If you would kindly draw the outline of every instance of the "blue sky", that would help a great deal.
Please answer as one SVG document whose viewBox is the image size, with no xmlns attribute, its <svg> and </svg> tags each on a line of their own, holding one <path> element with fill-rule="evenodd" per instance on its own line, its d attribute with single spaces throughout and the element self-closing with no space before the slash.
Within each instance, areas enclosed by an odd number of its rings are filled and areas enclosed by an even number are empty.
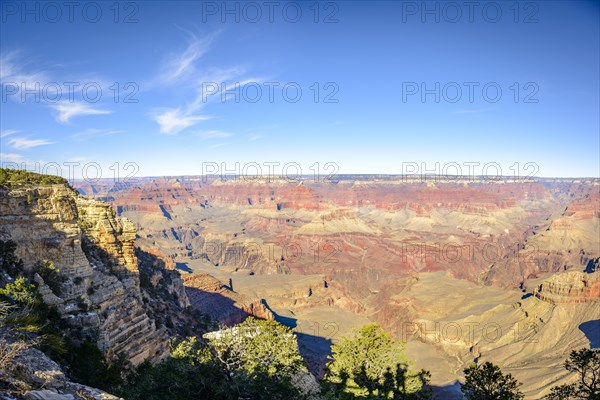
<svg viewBox="0 0 600 400">
<path fill-rule="evenodd" d="M 98 176 L 97 165 L 103 177 L 125 176 L 201 174 L 208 164 L 236 172 L 256 163 L 267 173 L 265 163 L 276 162 L 273 171 L 296 173 L 298 165 L 303 173 L 391 173 L 414 172 L 454 173 L 460 165 L 460 172 L 482 174 L 526 175 L 567 177 L 600 175 L 599 83 L 600 69 L 599 1 L 479 2 L 472 10 L 462 2 L 276 2 L 271 6 L 264 2 L 82 2 L 71 10 L 66 2 L 2 2 L 1 6 L 1 69 L 0 162 L 53 172 L 58 164 L 64 176 L 71 164 L 75 175 Z"/>
</svg>

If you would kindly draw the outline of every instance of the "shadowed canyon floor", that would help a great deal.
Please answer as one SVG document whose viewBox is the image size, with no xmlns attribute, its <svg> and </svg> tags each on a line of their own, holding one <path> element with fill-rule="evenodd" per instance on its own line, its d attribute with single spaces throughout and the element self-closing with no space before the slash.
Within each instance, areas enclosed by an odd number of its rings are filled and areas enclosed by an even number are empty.
<svg viewBox="0 0 600 400">
<path fill-rule="evenodd" d="M 369 321 L 376 321 L 407 342 L 407 351 L 417 366 L 432 370 L 433 384 L 443 388 L 446 399 L 460 391 L 455 383 L 464 367 L 475 360 L 491 360 L 519 379 L 528 398 L 539 398 L 552 385 L 563 382 L 567 376 L 560 365 L 571 349 L 598 344 L 600 312 L 600 278 L 596 268 L 600 254 L 600 181 L 591 179 L 472 180 L 425 180 L 386 176 L 343 176 L 337 181 L 236 179 L 223 180 L 197 177 L 141 179 L 134 183 L 77 183 L 80 193 L 111 202 L 118 213 L 131 219 L 138 228 L 138 245 L 165 258 L 183 273 L 206 274 L 184 279 L 205 291 L 218 293 L 219 303 L 210 304 L 210 297 L 197 297 L 196 306 L 227 324 L 247 314 L 280 320 L 298 332 L 302 351 L 317 374 L 332 341 Z"/>
</svg>

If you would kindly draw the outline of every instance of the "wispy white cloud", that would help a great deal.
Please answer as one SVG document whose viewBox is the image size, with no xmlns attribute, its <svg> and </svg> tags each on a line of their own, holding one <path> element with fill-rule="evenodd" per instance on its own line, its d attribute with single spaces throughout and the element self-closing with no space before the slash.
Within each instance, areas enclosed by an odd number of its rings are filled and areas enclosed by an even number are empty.
<svg viewBox="0 0 600 400">
<path fill-rule="evenodd" d="M 0 163 L 20 163 L 25 161 L 24 157 L 20 154 L 14 153 L 0 153 Z"/>
<path fill-rule="evenodd" d="M 98 129 L 90 128 L 85 130 L 78 132 L 72 135 L 71 138 L 75 140 L 83 140 L 88 139 L 93 137 L 113 135 L 123 133 L 126 131 L 120 130 Z"/>
<path fill-rule="evenodd" d="M 229 132 L 217 130 L 209 130 L 207 131 L 202 131 L 198 132 L 198 136 L 199 136 L 203 139 L 224 138 L 233 136 L 233 134 Z"/>
<path fill-rule="evenodd" d="M 87 74 L 79 76 L 68 75 L 68 77 L 57 75 L 53 68 L 63 66 L 47 60 L 41 62 L 33 55 L 17 50 L 0 53 L 0 80 L 3 85 L 17 85 L 16 92 L 7 96 L 16 101 L 31 103 L 40 103 L 39 99 L 43 99 L 42 103 L 58 101 L 58 103 L 52 104 L 52 108 L 59 111 L 57 122 L 66 123 L 72 118 L 79 115 L 102 114 L 110 113 L 112 111 L 99 110 L 89 105 L 82 104 L 85 100 L 82 89 L 83 85 L 92 85 L 105 93 L 110 93 L 114 80 Z M 46 69 L 42 70 L 37 66 L 41 64 L 46 65 Z M 130 93 L 131 88 L 127 91 L 123 90 L 123 94 Z M 66 82 L 74 83 L 67 86 Z M 30 92 L 25 94 L 24 89 Z M 93 96 L 93 90 L 89 94 Z"/>
<path fill-rule="evenodd" d="M 180 107 L 175 109 L 168 109 L 154 116 L 154 120 L 159 124 L 161 133 L 169 135 L 175 135 L 185 129 L 194 125 L 200 121 L 206 120 L 211 118 L 210 116 L 192 115 L 193 110 L 188 109 L 183 111 Z"/>
<path fill-rule="evenodd" d="M 191 105 L 193 107 L 201 107 L 209 103 L 219 101 L 224 102 L 229 101 L 234 102 L 233 98 L 237 95 L 237 98 L 243 100 L 243 88 L 248 85 L 261 85 L 269 79 L 262 77 L 243 77 L 246 73 L 245 69 L 240 67 L 226 69 L 216 69 L 205 75 L 196 82 L 199 89 L 197 97 Z M 268 91 L 265 87 L 261 87 L 263 94 Z M 247 95 L 249 97 L 255 95 Z"/>
<path fill-rule="evenodd" d="M 214 149 L 225 146 L 229 144 L 229 142 L 223 142 L 221 143 L 214 144 L 208 147 L 211 149 Z"/>
<path fill-rule="evenodd" d="M 250 135 L 249 136 L 249 141 L 254 141 L 259 140 L 265 137 L 264 136 L 264 135 L 258 133 L 254 133 Z"/>
<path fill-rule="evenodd" d="M 18 132 L 17 130 L 0 130 L 0 138 L 1 138 L 14 134 Z"/>
<path fill-rule="evenodd" d="M 249 79 L 240 79 L 236 80 L 244 70 L 240 68 L 234 68 L 226 70 L 214 69 L 209 73 L 191 83 L 191 85 L 197 87 L 196 95 L 194 99 L 184 106 L 176 108 L 168 108 L 153 112 L 153 120 L 159 124 L 160 132 L 169 135 L 174 135 L 202 121 L 213 118 L 211 116 L 203 115 L 202 111 L 208 103 L 222 100 L 221 93 L 223 89 L 228 90 L 239 88 L 254 82 L 261 82 L 263 78 Z M 225 82 L 229 82 L 229 84 L 221 85 Z"/>
<path fill-rule="evenodd" d="M 52 144 L 55 143 L 44 139 L 32 139 L 32 140 L 24 138 L 13 138 L 8 140 L 10 146 L 17 149 L 25 149 L 37 147 L 39 146 Z"/>
<path fill-rule="evenodd" d="M 248 78 L 244 67 L 238 66 L 227 68 L 199 68 L 199 62 L 209 50 L 219 32 L 203 37 L 187 32 L 190 39 L 186 48 L 180 54 L 172 55 L 165 65 L 161 74 L 154 81 L 175 88 L 188 87 L 194 90 L 194 97 L 190 99 L 183 105 L 159 109 L 151 113 L 152 119 L 159 124 L 159 129 L 162 134 L 175 135 L 186 129 L 195 126 L 198 122 L 212 118 L 205 115 L 203 111 L 207 104 L 213 102 L 221 100 L 222 89 L 240 88 L 251 83 L 264 81 L 264 78 Z"/>
<path fill-rule="evenodd" d="M 184 51 L 178 54 L 170 54 L 168 61 L 164 64 L 162 72 L 159 76 L 159 81 L 166 83 L 172 83 L 181 79 L 186 78 L 196 72 L 196 67 L 195 63 L 203 57 L 209 50 L 212 42 L 218 33 L 216 33 L 202 37 L 196 35 L 188 32 L 190 39 L 187 46 Z"/>
<path fill-rule="evenodd" d="M 62 101 L 62 102 L 52 106 L 58 113 L 57 118 L 56 118 L 58 122 L 65 124 L 69 123 L 72 118 L 85 115 L 96 115 L 111 114 L 113 111 L 94 108 L 88 104 L 77 102 Z"/>
<path fill-rule="evenodd" d="M 3 84 L 7 84 L 11 83 L 19 86 L 23 85 L 28 89 L 33 89 L 35 86 L 48 81 L 45 72 L 41 71 L 33 72 L 27 71 L 26 62 L 19 51 L 8 51 L 0 55 L 0 80 Z M 20 96 L 12 96 L 16 99 L 20 99 Z"/>
</svg>

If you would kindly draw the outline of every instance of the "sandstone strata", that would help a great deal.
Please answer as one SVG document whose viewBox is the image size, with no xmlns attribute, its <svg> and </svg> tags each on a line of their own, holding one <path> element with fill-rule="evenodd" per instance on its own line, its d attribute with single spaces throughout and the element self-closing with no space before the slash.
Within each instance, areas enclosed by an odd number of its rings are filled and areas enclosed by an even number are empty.
<svg viewBox="0 0 600 400">
<path fill-rule="evenodd" d="M 5 329 L 0 329 L 0 345 L 3 351 L 10 347 L 14 352 L 14 358 L 0 369 L 0 381 L 7 393 L 0 389 L 0 399 L 12 400 L 16 398 L 28 400 L 71 400 L 75 399 L 114 400 L 120 400 L 117 397 L 98 389 L 70 381 L 59 365 L 39 350 L 23 343 L 18 336 Z"/>
<path fill-rule="evenodd" d="M 543 281 L 534 291 L 535 296 L 543 300 L 553 303 L 579 303 L 598 302 L 600 299 L 600 271 L 589 273 L 578 271 L 568 271 L 568 272 L 556 274 Z"/>
<path fill-rule="evenodd" d="M 225 286 L 217 279 L 208 274 L 198 273 L 183 276 L 186 292 L 192 307 L 209 316 L 215 321 L 230 326 L 241 322 L 245 320 L 247 316 L 251 315 L 261 319 L 274 320 L 274 315 L 261 299 L 250 299 L 233 291 Z"/>
<path fill-rule="evenodd" d="M 117 218 L 111 206 L 102 202 L 83 198 L 64 185 L 45 186 L 27 186 L 16 189 L 0 188 L 0 240 L 13 240 L 17 245 L 17 255 L 24 260 L 26 270 L 35 272 L 39 261 L 46 260 L 54 262 L 64 280 L 61 293 L 53 293 L 40 277 L 36 276 L 46 303 L 56 306 L 69 327 L 68 332 L 74 341 L 88 340 L 96 343 L 109 356 L 124 355 L 132 364 L 136 365 L 147 359 L 159 359 L 168 353 L 165 328 L 157 329 L 154 321 L 148 317 L 143 302 L 137 261 L 134 250 L 135 228 L 129 220 Z"/>
</svg>

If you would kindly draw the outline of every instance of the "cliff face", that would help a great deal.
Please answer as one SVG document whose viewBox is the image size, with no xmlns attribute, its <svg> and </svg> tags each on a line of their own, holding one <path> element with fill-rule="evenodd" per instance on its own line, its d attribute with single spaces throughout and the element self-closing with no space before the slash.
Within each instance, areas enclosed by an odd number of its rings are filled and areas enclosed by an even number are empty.
<svg viewBox="0 0 600 400">
<path fill-rule="evenodd" d="M 28 347 L 19 351 L 17 355 L 10 362 L 10 372 L 0 370 L 0 374 L 5 382 L 10 382 L 11 387 L 21 389 L 16 398 L 30 400 L 62 400 L 83 399 L 106 400 L 123 400 L 117 397 L 95 388 L 80 384 L 69 380 L 59 365 L 42 352 L 34 348 Z M 3 346 L 18 346 L 18 341 L 13 341 L 3 341 Z M 14 399 L 14 397 L 0 391 L 0 399 Z M 4 334 L 2 340 L 6 339 Z"/>
<path fill-rule="evenodd" d="M 598 272 L 582 273 L 600 256 L 598 244 L 600 229 L 600 179 L 463 180 L 406 180 L 401 178 L 347 176 L 335 181 L 285 181 L 205 180 L 200 177 L 143 178 L 132 184 L 115 187 L 113 182 L 81 183 L 77 186 L 82 193 L 104 198 L 139 227 L 138 243 L 167 255 L 180 269 L 195 273 L 215 271 L 216 280 L 190 275 L 185 283 L 192 306 L 224 319 L 239 316 L 231 306 L 235 301 L 225 283 L 233 275 L 233 289 L 252 298 L 264 298 L 272 311 L 294 321 L 301 333 L 320 325 L 322 337 L 331 322 L 342 331 L 346 323 L 345 311 L 350 311 L 353 319 L 367 317 L 400 337 L 419 327 L 414 337 L 439 347 L 446 356 L 440 364 L 431 362 L 441 351 L 419 354 L 423 347 L 418 347 L 413 358 L 427 361 L 421 367 L 438 369 L 432 373 L 440 385 L 452 384 L 460 371 L 476 358 L 487 359 L 505 366 L 525 384 L 530 398 L 538 398 L 564 376 L 563 357 L 576 347 L 588 346 L 586 324 L 598 320 Z M 460 335 L 457 339 L 453 329 L 458 327 Z"/>
<path fill-rule="evenodd" d="M 210 270 L 261 275 L 321 275 L 329 284 L 328 294 L 305 299 L 308 285 L 273 300 L 274 287 L 268 287 L 257 297 L 267 299 L 269 306 L 297 307 L 306 301 L 313 307 L 327 301 L 350 311 L 370 316 L 394 333 L 400 332 L 403 323 L 415 319 L 419 312 L 395 298 L 421 273 L 448 271 L 452 276 L 478 284 L 505 288 L 516 288 L 546 274 L 583 269 L 598 255 L 600 179 L 464 180 L 406 180 L 399 177 L 377 178 L 347 176 L 335 181 L 225 180 L 196 177 L 139 179 L 135 184 L 115 186 L 113 182 L 79 183 L 80 192 L 108 199 L 117 211 L 132 220 L 139 228 L 139 242 L 147 248 L 159 250 L 191 272 Z M 209 298 L 202 287 L 199 293 L 187 288 L 193 306 L 202 310 L 229 309 L 220 305 L 227 299 L 213 294 Z M 538 296 L 551 301 L 549 282 Z M 582 298 L 593 298 L 596 289 L 592 289 Z M 584 301 L 578 297 L 568 297 L 568 302 Z M 212 301 L 218 301 L 219 307 L 211 308 Z"/>
<path fill-rule="evenodd" d="M 128 220 L 117 218 L 110 205 L 103 202 L 82 198 L 65 185 L 48 185 L 11 188 L 0 187 L 0 240 L 13 240 L 17 245 L 17 256 L 22 258 L 28 271 L 35 273 L 39 267 L 38 262 L 42 260 L 52 261 L 59 270 L 64 280 L 60 293 L 54 293 L 39 275 L 34 275 L 46 303 L 57 307 L 73 340 L 88 340 L 94 342 L 110 357 L 123 354 L 134 366 L 147 359 L 158 359 L 168 354 L 166 328 L 157 328 L 154 320 L 149 318 L 140 287 L 140 276 L 134 248 L 135 228 Z M 180 301 L 184 306 L 187 301 L 184 293 Z"/>
<path fill-rule="evenodd" d="M 597 302 L 600 297 L 600 271 L 589 273 L 578 271 L 568 271 L 568 272 L 556 274 L 545 280 L 538 287 L 534 289 L 534 294 L 539 298 L 554 304 L 563 303 L 580 303 Z"/>
<path fill-rule="evenodd" d="M 407 276 L 420 271 L 449 270 L 457 277 L 475 282 L 514 288 L 525 280 L 547 272 L 556 272 L 571 266 L 583 266 L 598 254 L 597 240 L 599 225 L 600 181 L 592 179 L 477 180 L 406 181 L 400 178 L 378 179 L 347 177 L 338 181 L 248 181 L 241 179 L 226 181 L 189 177 L 140 179 L 136 184 L 116 186 L 112 182 L 80 183 L 76 186 L 82 193 L 98 196 L 110 201 L 118 212 L 132 219 L 140 228 L 140 235 L 148 248 L 160 249 L 175 260 L 204 259 L 215 265 L 245 269 L 261 274 L 284 273 L 326 273 L 342 281 L 352 269 L 377 270 L 386 274 Z M 352 285 L 357 277 L 353 276 L 343 284 Z M 336 264 L 343 265 L 343 271 L 336 271 Z M 302 257 L 285 257 L 300 252 Z M 382 258 L 386 260 L 385 267 L 380 266 Z"/>
<path fill-rule="evenodd" d="M 247 316 L 251 315 L 258 318 L 269 320 L 274 320 L 275 318 L 273 314 L 262 301 L 249 299 L 232 291 L 224 285 L 217 279 L 208 274 L 202 273 L 184 275 L 185 289 L 188 297 L 193 308 L 198 310 L 203 314 L 209 315 L 212 319 L 226 325 L 230 326 L 244 321 Z"/>
</svg>

